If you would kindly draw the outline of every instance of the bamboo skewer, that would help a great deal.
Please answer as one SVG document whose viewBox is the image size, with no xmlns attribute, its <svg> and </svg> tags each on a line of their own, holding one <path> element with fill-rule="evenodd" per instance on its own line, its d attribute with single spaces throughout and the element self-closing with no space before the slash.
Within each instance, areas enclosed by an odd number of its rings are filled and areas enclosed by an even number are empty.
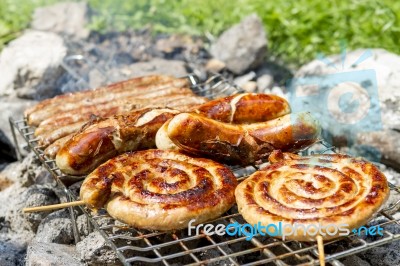
<svg viewBox="0 0 400 266">
<path fill-rule="evenodd" d="M 35 212 L 46 211 L 60 209 L 75 206 L 83 205 L 86 203 L 82 200 L 78 201 L 75 201 L 57 204 L 51 205 L 42 206 L 25 208 L 23 210 L 24 213 Z"/>
<path fill-rule="evenodd" d="M 324 249 L 323 240 L 322 236 L 319 235 L 316 237 L 317 241 L 318 249 L 320 265 L 323 266 L 325 266 L 325 256 Z"/>
</svg>

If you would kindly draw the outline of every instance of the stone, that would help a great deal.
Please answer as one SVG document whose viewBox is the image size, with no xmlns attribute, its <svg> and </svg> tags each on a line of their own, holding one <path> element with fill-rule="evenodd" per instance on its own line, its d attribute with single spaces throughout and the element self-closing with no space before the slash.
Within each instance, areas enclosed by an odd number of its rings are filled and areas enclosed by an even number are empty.
<svg viewBox="0 0 400 266">
<path fill-rule="evenodd" d="M 247 83 L 248 82 L 252 80 L 256 77 L 256 73 L 252 71 L 246 74 L 235 78 L 233 82 L 236 85 L 240 87 Z"/>
<path fill-rule="evenodd" d="M 381 246 L 375 247 L 367 251 L 362 253 L 359 255 L 363 260 L 368 262 L 370 265 L 379 266 L 396 265 L 400 265 L 400 257 L 398 252 L 400 247 L 399 242 L 400 241 L 393 241 L 395 242 Z"/>
<path fill-rule="evenodd" d="M 80 193 L 80 189 L 82 185 L 83 181 L 80 181 L 76 182 L 68 187 L 69 191 L 76 197 L 78 198 Z"/>
<path fill-rule="evenodd" d="M 0 265 L 21 265 L 25 265 L 24 259 L 26 255 L 26 248 L 35 236 L 34 229 L 39 223 L 42 217 L 46 215 L 42 213 L 28 214 L 22 212 L 22 208 L 28 206 L 57 203 L 59 192 L 56 188 L 51 188 L 54 184 L 53 179 L 49 179 L 43 167 L 39 166 L 38 161 L 32 151 L 20 162 L 15 162 L 7 165 L 0 173 L 0 202 L 4 203 L 0 205 Z M 36 180 L 39 184 L 33 184 Z"/>
<path fill-rule="evenodd" d="M 33 152 L 31 152 L 20 162 L 15 162 L 8 165 L 0 174 L 5 176 L 11 180 L 26 188 L 34 184 L 39 185 L 45 185 L 54 187 L 56 182 L 49 172 L 42 165 Z M 55 191 L 59 191 L 59 189 L 54 188 Z"/>
<path fill-rule="evenodd" d="M 239 24 L 238 24 L 223 32 L 216 42 L 211 47 L 210 52 L 213 57 L 225 63 L 227 68 L 235 74 L 241 74 L 248 70 L 256 67 L 261 64 L 265 56 L 267 49 L 267 40 L 265 31 L 261 20 L 257 15 L 253 14 L 243 19 Z"/>
<path fill-rule="evenodd" d="M 52 189 L 35 185 L 30 187 L 29 187 L 27 191 L 25 192 L 26 196 L 25 207 L 45 206 L 48 205 L 57 204 L 60 202 L 58 197 Z M 27 213 L 25 217 L 27 221 L 31 223 L 32 229 L 35 233 L 36 232 L 40 223 L 45 217 L 51 213 L 51 211 L 43 211 L 41 212 Z"/>
<path fill-rule="evenodd" d="M 227 65 L 223 62 L 217 59 L 214 58 L 207 61 L 205 68 L 205 69 L 210 72 L 214 72 L 217 73 L 223 70 L 226 66 Z"/>
<path fill-rule="evenodd" d="M 0 96 L 6 96 L 10 95 L 32 99 L 38 99 L 51 97 L 55 95 L 56 91 L 55 87 L 57 78 L 64 72 L 60 65 L 66 53 L 67 49 L 61 37 L 54 33 L 28 30 L 18 38 L 9 43 L 9 45 L 3 49 L 0 55 L 0 73 L 2 73 L 2 77 L 0 80 Z M 24 95 L 20 95 L 19 92 L 23 92 Z M 27 91 L 30 91 L 27 96 Z"/>
<path fill-rule="evenodd" d="M 88 221 L 88 219 L 86 215 L 85 214 L 77 217 L 76 221 L 77 223 L 77 227 L 78 231 L 81 236 L 85 236 L 89 234 Z"/>
<path fill-rule="evenodd" d="M 272 75 L 266 74 L 264 74 L 257 78 L 257 86 L 259 91 L 262 92 L 266 91 L 272 88 L 272 87 L 274 83 L 274 79 Z"/>
<path fill-rule="evenodd" d="M 63 2 L 48 6 L 44 7 L 36 8 L 33 14 L 32 22 L 31 23 L 31 27 L 36 30 L 46 31 L 69 35 L 79 38 L 87 38 L 90 32 L 87 26 L 89 19 L 89 8 L 86 2 Z"/>
<path fill-rule="evenodd" d="M 370 264 L 364 260 L 359 257 L 355 255 L 351 255 L 353 256 L 349 256 L 344 259 L 343 259 L 342 263 L 346 266 L 370 266 Z"/>
<path fill-rule="evenodd" d="M 188 73 L 185 67 L 185 62 L 176 60 L 168 60 L 157 58 L 147 62 L 140 62 L 132 64 L 128 66 L 124 66 L 117 68 L 111 70 L 109 75 L 113 81 L 117 81 L 130 78 L 147 75 L 156 74 L 160 74 L 169 75 L 177 77 L 182 77 L 188 75 Z"/>
<path fill-rule="evenodd" d="M 278 86 L 274 86 L 269 92 L 269 93 L 280 96 L 281 97 L 287 99 L 285 100 L 289 100 L 289 96 L 288 95 L 282 88 Z M 268 93 L 267 91 L 266 93 Z"/>
<path fill-rule="evenodd" d="M 26 263 L 25 265 L 30 266 L 83 266 L 84 264 L 80 262 L 79 257 L 73 246 L 51 243 L 45 243 L 34 241 L 28 246 L 27 252 Z"/>
<path fill-rule="evenodd" d="M 21 163 L 12 163 L 5 168 L 0 174 L 0 179 L 2 182 L 2 188 L 0 191 L 0 215 L 0 265 L 24 265 L 24 260 L 27 244 L 33 239 L 34 235 L 29 223 L 27 222 L 22 213 L 22 209 L 24 206 L 24 192 L 28 189 L 22 185 L 24 177 L 20 174 L 12 173 L 17 169 L 16 165 Z"/>
<path fill-rule="evenodd" d="M 380 163 L 381 164 L 378 164 L 379 169 L 383 172 L 386 177 L 388 181 L 396 186 L 400 186 L 400 173 L 392 168 L 384 164 Z M 398 196 L 399 196 L 400 199 L 400 193 L 391 193 Z"/>
<path fill-rule="evenodd" d="M 24 265 L 25 253 L 25 249 L 26 248 L 22 247 L 15 246 L 15 244 L 8 240 L 4 239 L 0 239 L 0 265 L 3 266 L 7 266 Z"/>
<path fill-rule="evenodd" d="M 11 117 L 16 120 L 22 119 L 24 110 L 35 103 L 35 101 L 28 100 L 24 100 L 13 97 L 4 97 L 5 100 L 1 102 L 0 107 L 0 130 L 4 133 L 1 133 L 0 141 L 4 145 L 11 146 L 6 143 L 14 143 L 10 125 L 9 122 L 9 118 Z M 21 149 L 26 144 L 23 138 L 16 131 L 17 139 L 18 143 Z M 2 76 L 0 83 L 3 78 Z M 11 152 L 13 151 L 8 151 Z"/>
<path fill-rule="evenodd" d="M 36 233 L 35 240 L 39 242 L 49 243 L 68 244 L 73 244 L 74 240 L 72 225 L 68 208 L 63 210 L 55 211 L 47 216 L 40 224 Z"/>
<path fill-rule="evenodd" d="M 355 142 L 352 147 L 352 151 L 357 151 L 357 154 L 363 155 L 365 150 L 369 151 L 372 147 L 372 150 L 377 151 L 374 157 L 374 155 L 370 159 L 375 161 L 379 161 L 394 168 L 398 171 L 400 171 L 400 132 L 396 130 L 389 129 L 385 129 L 377 132 L 371 132 L 359 133 Z"/>
<path fill-rule="evenodd" d="M 106 85 L 107 81 L 106 76 L 102 73 L 96 68 L 95 68 L 89 72 L 89 84 L 90 88 L 97 88 Z"/>
<path fill-rule="evenodd" d="M 249 93 L 255 93 L 257 90 L 257 83 L 254 81 L 249 81 L 247 82 L 240 87 L 245 91 Z"/>
<path fill-rule="evenodd" d="M 329 60 L 333 64 L 337 66 L 341 66 L 341 55 L 334 55 L 329 57 L 325 60 L 315 60 L 301 67 L 295 74 L 295 78 L 301 78 L 313 76 L 318 76 L 325 79 L 332 74 L 340 75 L 340 73 L 353 72 L 353 77 L 360 77 L 357 82 L 350 81 L 339 84 L 341 88 L 337 95 L 334 93 L 329 94 L 328 102 L 322 104 L 326 105 L 340 100 L 339 96 L 344 89 L 351 89 L 353 94 L 352 97 L 358 97 L 359 110 L 371 110 L 370 114 L 375 114 L 380 111 L 380 115 L 370 115 L 371 119 L 363 128 L 351 130 L 357 130 L 354 139 L 343 141 L 350 132 L 343 130 L 335 122 L 324 124 L 327 119 L 322 119 L 324 129 L 328 131 L 334 136 L 332 141 L 334 145 L 339 146 L 347 145 L 354 151 L 363 153 L 367 149 L 371 150 L 376 148 L 376 157 L 382 156 L 381 162 L 386 163 L 400 170 L 400 156 L 398 140 L 400 136 L 400 85 L 397 78 L 400 74 L 400 56 L 386 51 L 382 49 L 359 49 L 346 54 L 345 66 L 344 70 L 339 68 L 332 67 L 325 63 Z M 369 92 L 361 88 L 373 84 L 375 75 L 379 99 L 370 99 L 375 95 L 368 95 Z M 295 92 L 305 95 L 312 93 L 323 93 L 323 91 L 316 91 L 316 86 L 304 86 Z M 344 122 L 350 122 L 359 121 L 357 116 L 352 116 L 340 113 L 342 115 L 335 114 L 336 109 L 332 109 L 333 115 L 341 119 L 348 119 Z M 368 70 L 374 71 L 366 76 L 362 76 L 359 71 Z M 377 126 L 382 125 L 382 129 L 370 128 L 372 126 Z M 361 58 L 365 60 L 358 61 Z M 327 108 L 325 105 L 321 108 Z"/>
<path fill-rule="evenodd" d="M 88 265 L 111 265 L 109 266 L 118 265 L 122 265 L 118 259 L 115 253 L 111 248 L 112 247 L 107 246 L 105 241 L 99 232 L 94 232 L 89 234 L 86 238 L 76 244 L 76 249 L 79 255 L 81 260 Z"/>
</svg>

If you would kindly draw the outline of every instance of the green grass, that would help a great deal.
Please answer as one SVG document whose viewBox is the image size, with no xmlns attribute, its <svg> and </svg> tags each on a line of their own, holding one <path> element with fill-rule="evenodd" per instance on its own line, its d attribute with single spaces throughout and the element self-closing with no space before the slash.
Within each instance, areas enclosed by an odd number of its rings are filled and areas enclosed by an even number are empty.
<svg viewBox="0 0 400 266">
<path fill-rule="evenodd" d="M 31 19 L 31 14 L 35 7 L 41 6 L 53 3 L 57 0 L 0 0 L 0 51 L 4 46 L 4 45 L 21 34 L 22 30 L 28 26 Z"/>
<path fill-rule="evenodd" d="M 269 53 L 272 57 L 280 59 L 287 63 L 297 66 L 315 58 L 318 53 L 331 54 L 340 52 L 340 42 L 346 42 L 348 50 L 357 48 L 378 47 L 400 54 L 400 46 L 397 42 L 400 38 L 400 2 L 389 0 L 322 1 L 302 0 L 271 1 L 261 0 L 252 1 L 248 0 L 214 0 L 210 1 L 202 0 L 136 0 L 132 1 L 112 0 L 89 0 L 90 5 L 97 11 L 89 28 L 97 31 L 122 30 L 129 28 L 140 28 L 150 25 L 155 32 L 179 32 L 200 35 L 209 33 L 215 36 L 250 13 L 257 13 L 262 19 L 268 35 L 269 45 Z M 21 0 L 0 0 L 0 46 L 16 36 L 29 22 L 29 15 L 35 6 L 55 2 L 51 0 L 39 0 L 35 1 Z"/>
</svg>

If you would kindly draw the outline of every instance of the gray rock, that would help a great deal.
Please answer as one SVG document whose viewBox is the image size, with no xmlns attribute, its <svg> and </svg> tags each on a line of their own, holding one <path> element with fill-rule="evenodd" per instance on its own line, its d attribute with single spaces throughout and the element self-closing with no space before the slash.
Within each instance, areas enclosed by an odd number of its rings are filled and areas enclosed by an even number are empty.
<svg viewBox="0 0 400 266">
<path fill-rule="evenodd" d="M 64 2 L 62 3 L 58 3 L 50 6 L 38 8 L 34 10 L 33 18 L 31 23 L 31 27 L 36 30 L 47 31 L 58 33 L 62 33 L 80 38 L 84 38 L 88 37 L 89 33 L 89 29 L 87 28 L 87 24 L 89 20 L 89 9 L 88 5 L 84 2 Z"/>
<path fill-rule="evenodd" d="M 81 188 L 83 181 L 79 181 L 69 186 L 68 188 L 75 197 L 79 197 L 80 188 Z"/>
<path fill-rule="evenodd" d="M 361 254 L 360 255 L 361 258 L 366 261 L 371 265 L 376 266 L 400 265 L 400 259 L 399 252 L 398 252 L 400 247 L 399 245 L 399 241 L 396 241 L 391 244 L 376 247 L 365 252 Z M 367 265 L 369 264 L 365 264 L 363 265 Z"/>
<path fill-rule="evenodd" d="M 4 48 L 0 55 L 0 73 L 2 73 L 2 77 L 0 80 L 0 96 L 12 95 L 21 96 L 27 98 L 34 99 L 53 96 L 56 91 L 55 88 L 56 81 L 63 71 L 60 66 L 67 50 L 61 37 L 53 33 L 29 30 L 24 33 L 24 34 L 11 42 L 8 46 Z"/>
<path fill-rule="evenodd" d="M 52 213 L 45 218 L 40 224 L 38 228 L 37 233 L 35 237 L 36 241 L 41 242 L 48 243 L 69 244 L 73 243 L 74 239 L 73 234 L 72 223 L 70 217 L 69 212 L 66 208 L 65 210 L 60 210 Z"/>
<path fill-rule="evenodd" d="M 352 147 L 354 151 L 366 152 L 361 146 L 368 146 L 377 149 L 377 153 L 382 155 L 382 162 L 388 163 L 393 166 L 400 165 L 400 155 L 398 141 L 400 134 L 400 85 L 397 78 L 400 74 L 400 56 L 393 54 L 381 49 L 370 49 L 372 57 L 364 57 L 365 60 L 356 64 L 354 63 L 368 51 L 359 49 L 346 54 L 345 66 L 345 70 L 341 69 L 341 55 L 330 56 L 327 60 L 340 67 L 335 68 L 320 60 L 315 60 L 305 65 L 299 69 L 295 75 L 296 78 L 315 76 L 321 77 L 323 81 L 328 79 L 331 74 L 339 75 L 347 73 L 351 75 L 350 79 L 357 78 L 355 81 L 347 80 L 339 84 L 337 93 L 331 92 L 326 103 L 321 101 L 321 110 L 325 110 L 331 103 L 333 107 L 329 110 L 334 118 L 345 123 L 351 123 L 360 121 L 360 118 L 352 113 L 346 114 L 342 111 L 337 109 L 340 103 L 340 96 L 344 90 L 352 90 L 352 98 L 356 97 L 358 101 L 358 105 L 356 110 L 367 110 L 359 113 L 364 116 L 368 110 L 371 110 L 368 123 L 360 129 L 351 129 L 352 132 L 356 134 L 353 140 L 342 141 L 352 133 L 343 129 L 335 122 L 327 123 L 328 119 L 321 119 L 323 127 L 333 135 L 333 141 L 336 146 L 346 145 L 359 147 Z M 304 95 L 327 93 L 323 88 L 318 91 L 318 87 L 314 86 L 304 86 L 298 88 L 295 92 Z M 361 87 L 371 87 L 373 92 L 373 87 L 369 86 L 373 83 L 376 74 L 377 90 L 378 88 L 379 101 Z M 375 72 L 371 74 L 363 74 L 359 71 L 368 70 L 369 69 Z M 382 129 L 371 128 L 380 124 L 382 125 Z M 381 115 L 372 115 L 380 111 Z M 304 102 L 311 101 L 305 97 Z M 314 102 L 309 105 L 315 105 Z"/>
<path fill-rule="evenodd" d="M 33 241 L 29 246 L 27 250 L 26 265 L 29 266 L 80 266 L 85 264 L 80 262 L 79 257 L 75 250 L 73 246 L 64 245 L 52 243 L 44 243 Z"/>
<path fill-rule="evenodd" d="M 24 193 L 27 188 L 22 186 L 19 180 L 8 174 L 12 167 L 6 167 L 6 169 L 0 173 L 0 180 L 4 181 L 8 180 L 9 184 L 4 184 L 3 189 L 0 190 L 0 215 L 0 265 L 23 265 L 23 261 L 25 254 L 27 244 L 31 241 L 34 236 L 34 234 L 31 229 L 29 222 L 27 222 L 21 210 L 24 205 Z"/>
<path fill-rule="evenodd" d="M 8 231 L 18 235 L 23 235 L 27 239 L 22 242 L 30 241 L 33 234 L 30 223 L 25 219 L 25 215 L 21 212 L 25 205 L 27 187 L 24 185 L 28 183 L 26 175 L 26 169 L 22 167 L 20 163 L 12 163 L 5 168 L 0 174 L 2 180 L 8 180 L 11 184 L 3 189 L 0 193 L 0 201 L 8 204 L 0 204 L 0 215 L 4 217 L 4 220 L 7 225 L 6 231 Z"/>
<path fill-rule="evenodd" d="M 27 206 L 55 203 L 57 198 L 55 190 L 47 188 L 42 185 L 33 185 L 33 181 L 37 180 L 49 185 L 43 168 L 39 167 L 33 153 L 31 153 L 20 162 L 16 162 L 8 165 L 0 174 L 0 183 L 2 183 L 0 191 L 0 206 L 0 265 L 24 265 L 24 260 L 27 246 L 35 236 L 33 229 L 40 221 L 44 214 L 41 213 L 29 214 L 22 213 L 22 209 Z"/>
<path fill-rule="evenodd" d="M 7 177 L 11 180 L 19 184 L 24 187 L 28 187 L 34 184 L 41 185 L 54 186 L 56 183 L 54 179 L 46 169 L 42 166 L 34 153 L 30 152 L 21 162 L 15 162 L 6 166 L 7 167 L 0 173 Z M 55 188 L 54 188 L 56 192 L 60 190 Z"/>
<path fill-rule="evenodd" d="M 118 68 L 113 69 L 108 73 L 112 81 L 117 81 L 130 78 L 147 75 L 156 74 L 160 74 L 169 75 L 177 77 L 181 77 L 187 75 L 188 73 L 185 67 L 185 62 L 176 60 L 167 60 L 156 58 L 150 61 L 146 62 L 140 62 Z"/>
<path fill-rule="evenodd" d="M 208 71 L 217 73 L 223 70 L 226 66 L 227 65 L 223 62 L 217 59 L 213 58 L 214 59 L 210 59 L 206 64 L 205 69 Z"/>
<path fill-rule="evenodd" d="M 289 100 L 289 96 L 288 95 L 284 90 L 284 89 L 278 86 L 275 86 L 270 90 L 265 91 L 265 93 L 269 93 L 274 94 L 286 99 L 287 100 Z"/>
<path fill-rule="evenodd" d="M 88 217 L 87 219 L 86 215 L 81 215 L 76 218 L 77 226 L 78 231 L 81 236 L 85 236 L 89 234 L 88 221 Z"/>
<path fill-rule="evenodd" d="M 106 84 L 107 82 L 106 76 L 97 69 L 95 68 L 89 72 L 89 84 L 90 88 L 97 88 Z"/>
<path fill-rule="evenodd" d="M 86 238 L 81 241 L 77 243 L 76 248 L 77 251 L 80 256 L 81 260 L 89 265 L 121 265 L 120 261 L 118 260 L 116 255 L 114 251 L 107 245 L 104 239 L 99 232 L 94 232 L 89 234 Z"/>
<path fill-rule="evenodd" d="M 400 186 L 400 173 L 395 170 L 394 169 L 383 164 L 378 164 L 379 168 L 384 174 L 389 182 L 390 182 L 396 186 Z M 400 193 L 391 193 L 395 195 L 396 195 L 400 197 Z"/>
<path fill-rule="evenodd" d="M 25 248 L 14 245 L 11 241 L 2 239 L 0 239 L 0 265 L 4 266 L 8 266 L 23 265 L 23 263 L 25 256 Z"/>
<path fill-rule="evenodd" d="M 233 82 L 234 82 L 234 84 L 240 87 L 247 83 L 248 82 L 252 80 L 256 77 L 256 73 L 252 71 L 246 74 L 235 78 Z"/>
<path fill-rule="evenodd" d="M 371 160 L 376 160 L 391 166 L 399 171 L 400 169 L 400 132 L 396 130 L 389 129 L 385 129 L 377 132 L 371 132 L 359 133 L 355 142 L 352 147 L 352 151 L 356 151 L 357 153 L 362 155 L 370 150 L 374 150 L 379 152 L 375 155 L 376 159 L 372 154 Z M 398 184 L 400 184 L 400 180 L 396 180 Z"/>
<path fill-rule="evenodd" d="M 254 81 L 249 81 L 247 82 L 241 86 L 240 87 L 245 91 L 249 93 L 253 93 L 257 91 L 257 83 Z"/>
<path fill-rule="evenodd" d="M 0 141 L 4 143 L 9 142 L 14 143 L 9 122 L 9 116 L 17 120 L 22 118 L 24 110 L 28 107 L 32 105 L 35 101 L 25 100 L 20 99 L 13 97 L 3 97 L 4 101 L 1 102 L 0 107 L 0 129 L 4 134 L 4 139 Z M 17 140 L 20 146 L 21 147 L 25 145 L 23 138 L 17 133 Z M 0 82 L 2 82 L 3 76 L 1 77 Z M 1 89 L 0 92 L 1 94 Z"/>
<path fill-rule="evenodd" d="M 353 256 L 346 257 L 342 262 L 345 266 L 370 266 L 370 264 L 364 260 L 355 255 L 351 255 Z"/>
<path fill-rule="evenodd" d="M 45 187 L 32 186 L 25 192 L 26 196 L 25 207 L 45 206 L 48 205 L 60 203 L 59 199 L 53 190 Z M 31 223 L 32 229 L 35 233 L 36 232 L 40 223 L 45 217 L 51 213 L 51 211 L 44 211 L 42 212 L 38 212 L 30 213 L 26 214 L 25 218 Z"/>
<path fill-rule="evenodd" d="M 258 89 L 260 92 L 264 92 L 272 88 L 274 81 L 274 79 L 272 75 L 266 74 L 264 74 L 257 78 L 257 85 Z"/>
<path fill-rule="evenodd" d="M 266 34 L 261 21 L 257 15 L 253 14 L 245 18 L 238 24 L 225 31 L 212 46 L 210 51 L 213 56 L 217 59 L 224 62 L 229 70 L 236 74 L 240 74 L 249 69 L 254 68 L 261 64 L 267 49 L 267 41 Z"/>
</svg>

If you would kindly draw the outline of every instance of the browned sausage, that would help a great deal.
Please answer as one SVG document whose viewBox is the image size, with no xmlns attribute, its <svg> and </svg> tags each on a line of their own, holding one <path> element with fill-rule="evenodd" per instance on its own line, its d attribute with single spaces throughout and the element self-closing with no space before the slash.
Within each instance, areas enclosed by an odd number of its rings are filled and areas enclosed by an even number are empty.
<svg viewBox="0 0 400 266">
<path fill-rule="evenodd" d="M 245 124 L 268 121 L 287 114 L 291 112 L 289 104 L 285 99 L 275 95 L 248 93 L 243 93 L 210 101 L 196 108 L 191 109 L 193 112 L 209 118 L 223 122 L 237 124 Z M 158 132 L 156 136 L 156 144 L 159 149 L 178 150 L 179 148 L 168 138 L 167 129 L 167 125 L 163 125 Z"/>
<path fill-rule="evenodd" d="M 44 153 L 48 158 L 53 159 L 57 156 L 56 155 L 61 148 L 62 147 L 64 146 L 66 142 L 74 136 L 74 132 L 73 134 L 68 135 L 59 139 L 47 147 L 44 151 Z"/>
<path fill-rule="evenodd" d="M 262 122 L 270 120 L 290 113 L 290 107 L 288 102 L 284 99 L 275 95 L 266 94 L 244 93 L 210 101 L 193 111 L 194 112 L 222 122 L 238 124 Z"/>
<path fill-rule="evenodd" d="M 91 116 L 108 117 L 115 115 L 129 112 L 135 109 L 141 109 L 151 107 L 167 107 L 171 108 L 174 107 L 187 106 L 191 108 L 195 105 L 203 104 L 209 100 L 205 98 L 191 94 L 193 93 L 175 93 L 167 96 L 161 96 L 150 99 L 138 99 L 138 97 L 129 97 L 122 100 L 112 102 L 96 106 L 86 106 L 63 113 L 57 114 L 41 122 L 37 129 L 35 135 L 41 134 L 48 131 L 53 130 L 59 127 L 82 121 L 88 121 Z M 185 109 L 189 111 L 189 108 Z"/>
<path fill-rule="evenodd" d="M 140 89 L 125 91 L 115 94 L 111 93 L 103 95 L 97 98 L 95 93 L 92 99 L 88 98 L 77 102 L 68 102 L 53 106 L 44 108 L 31 113 L 27 117 L 27 121 L 29 125 L 38 126 L 42 121 L 55 115 L 73 110 L 83 110 L 86 108 L 103 109 L 107 107 L 122 105 L 124 101 L 129 106 L 131 106 L 129 102 L 126 98 L 134 99 L 138 101 L 157 97 L 168 96 L 172 94 L 187 94 L 194 95 L 190 88 L 186 87 L 187 81 L 183 79 L 178 79 L 167 83 L 148 85 L 139 87 Z"/>
<path fill-rule="evenodd" d="M 270 121 L 245 125 L 235 125 L 221 122 L 196 114 L 186 113 L 182 113 L 170 120 L 168 125 L 167 132 L 169 138 L 181 149 L 190 153 L 200 155 L 207 156 L 216 160 L 230 163 L 248 165 L 263 159 L 267 159 L 268 155 L 275 149 L 279 149 L 283 151 L 297 151 L 314 143 L 318 138 L 320 131 L 320 127 L 316 120 L 308 113 L 290 114 L 284 116 Z"/>
<path fill-rule="evenodd" d="M 118 115 L 104 120 L 89 126 L 74 136 L 61 148 L 56 157 L 56 163 L 60 170 L 67 174 L 74 175 L 84 175 L 89 173 L 99 165 L 109 159 L 124 152 L 151 148 L 155 148 L 155 135 L 158 129 L 162 126 L 164 122 L 173 117 L 178 111 L 170 109 L 143 109 L 143 110 L 132 112 L 128 115 Z"/>
<path fill-rule="evenodd" d="M 169 76 L 159 75 L 153 75 L 147 76 L 134 78 L 124 81 L 111 84 L 110 85 L 93 90 L 88 90 L 66 94 L 61 95 L 48 99 L 44 100 L 33 106 L 27 109 L 24 113 L 26 117 L 37 111 L 45 109 L 50 109 L 54 107 L 68 103 L 76 103 L 80 102 L 88 104 L 92 103 L 93 99 L 96 98 L 98 102 L 101 99 L 108 98 L 112 94 L 117 94 L 121 92 L 131 91 L 136 92 L 144 92 L 143 88 L 146 89 L 148 85 L 169 82 L 177 79 Z"/>
</svg>

